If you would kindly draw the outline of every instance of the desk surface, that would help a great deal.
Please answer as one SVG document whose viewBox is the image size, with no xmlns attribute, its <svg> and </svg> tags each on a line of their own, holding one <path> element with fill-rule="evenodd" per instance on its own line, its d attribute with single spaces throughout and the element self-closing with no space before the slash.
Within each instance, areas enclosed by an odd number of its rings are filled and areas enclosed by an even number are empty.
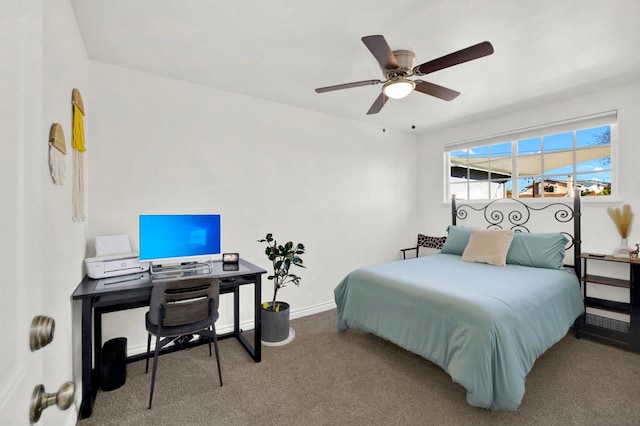
<svg viewBox="0 0 640 426">
<path fill-rule="evenodd" d="M 267 271 L 240 258 L 238 271 L 224 269 L 222 261 L 214 261 L 210 272 L 204 273 L 200 271 L 192 271 L 186 270 L 172 277 L 163 274 L 161 277 L 156 277 L 148 272 L 138 273 L 102 279 L 93 279 L 86 276 L 73 292 L 72 297 L 75 300 L 96 296 L 100 296 L 122 292 L 130 292 L 136 289 L 150 289 L 155 282 L 165 281 L 169 279 L 184 279 L 207 276 L 211 276 L 221 279 L 223 287 L 226 282 L 233 282 L 237 279 L 242 279 L 243 276 L 253 276 L 257 274 L 263 274 Z"/>
</svg>

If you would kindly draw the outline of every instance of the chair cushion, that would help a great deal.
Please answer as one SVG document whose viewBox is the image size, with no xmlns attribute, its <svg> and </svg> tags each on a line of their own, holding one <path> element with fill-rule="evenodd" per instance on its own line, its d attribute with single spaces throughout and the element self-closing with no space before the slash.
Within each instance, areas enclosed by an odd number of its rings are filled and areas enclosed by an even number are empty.
<svg viewBox="0 0 640 426">
<path fill-rule="evenodd" d="M 445 243 L 447 236 L 439 237 L 427 236 L 422 234 L 418 234 L 417 243 L 418 241 L 418 246 L 422 247 L 438 249 L 442 249 Z"/>
</svg>

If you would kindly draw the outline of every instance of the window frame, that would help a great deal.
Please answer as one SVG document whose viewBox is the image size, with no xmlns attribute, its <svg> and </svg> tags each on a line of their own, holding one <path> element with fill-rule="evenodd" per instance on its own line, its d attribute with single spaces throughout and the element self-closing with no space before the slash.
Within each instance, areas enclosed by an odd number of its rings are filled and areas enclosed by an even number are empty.
<svg viewBox="0 0 640 426">
<path fill-rule="evenodd" d="M 572 175 L 577 181 L 582 173 L 577 170 L 578 161 L 577 156 L 578 147 L 576 141 L 578 131 L 596 127 L 609 126 L 610 130 L 609 153 L 610 162 L 609 167 L 611 189 L 609 195 L 601 195 L 584 198 L 588 200 L 596 199 L 600 201 L 613 202 L 618 192 L 618 169 L 617 152 L 618 148 L 617 110 L 612 110 L 590 115 L 515 130 L 475 139 L 466 140 L 445 145 L 443 155 L 444 175 L 443 202 L 447 203 L 451 200 L 452 170 L 450 158 L 451 153 L 456 151 L 483 148 L 487 148 L 487 162 L 491 163 L 491 146 L 507 143 L 511 145 L 510 153 L 512 166 L 510 181 L 515 183 L 519 179 L 518 160 L 521 156 L 518 150 L 518 142 L 524 140 L 538 138 L 542 141 L 547 137 L 563 133 L 573 132 L 573 154 Z M 521 197 L 519 195 L 523 188 L 516 189 L 517 185 L 513 185 L 512 199 L 520 199 L 552 202 L 556 197 Z M 487 198 L 472 198 L 468 196 L 465 202 L 485 202 L 502 199 L 507 197 Z M 541 175 L 546 177 L 557 173 L 545 174 L 544 165 L 544 150 L 542 150 L 541 167 Z M 490 168 L 487 172 L 487 180 L 481 180 L 490 186 L 493 181 Z M 467 186 L 470 181 L 468 172 L 466 178 Z M 491 197 L 491 193 L 487 192 L 487 196 Z"/>
</svg>

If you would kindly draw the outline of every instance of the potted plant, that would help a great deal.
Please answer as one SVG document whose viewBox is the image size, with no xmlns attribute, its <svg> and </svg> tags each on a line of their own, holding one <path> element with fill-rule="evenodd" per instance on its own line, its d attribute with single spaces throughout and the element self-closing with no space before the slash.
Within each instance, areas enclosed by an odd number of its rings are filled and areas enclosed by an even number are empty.
<svg viewBox="0 0 640 426">
<path fill-rule="evenodd" d="M 290 272 L 290 268 L 294 266 L 304 268 L 303 261 L 300 256 L 305 253 L 305 247 L 302 243 L 294 244 L 291 240 L 283 245 L 277 243 L 272 233 L 268 233 L 264 239 L 257 240 L 261 243 L 266 243 L 265 253 L 270 261 L 272 262 L 273 274 L 267 276 L 268 280 L 272 280 L 274 285 L 274 289 L 272 301 L 263 303 L 262 308 L 262 330 L 261 339 L 265 342 L 282 342 L 288 338 L 290 329 L 289 324 L 290 317 L 288 304 L 281 301 L 277 301 L 278 290 L 292 283 L 299 286 L 301 278 L 295 274 Z"/>
</svg>

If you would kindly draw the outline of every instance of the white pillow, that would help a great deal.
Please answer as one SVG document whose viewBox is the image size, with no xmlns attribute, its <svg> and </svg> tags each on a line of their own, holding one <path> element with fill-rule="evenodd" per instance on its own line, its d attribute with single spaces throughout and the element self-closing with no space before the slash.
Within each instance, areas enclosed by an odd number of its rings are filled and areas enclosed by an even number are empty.
<svg viewBox="0 0 640 426">
<path fill-rule="evenodd" d="M 506 257 L 513 238 L 514 232 L 510 230 L 480 230 L 472 229 L 470 235 L 469 241 L 462 255 L 462 260 L 468 262 L 485 263 L 498 266 L 506 266 Z"/>
</svg>

